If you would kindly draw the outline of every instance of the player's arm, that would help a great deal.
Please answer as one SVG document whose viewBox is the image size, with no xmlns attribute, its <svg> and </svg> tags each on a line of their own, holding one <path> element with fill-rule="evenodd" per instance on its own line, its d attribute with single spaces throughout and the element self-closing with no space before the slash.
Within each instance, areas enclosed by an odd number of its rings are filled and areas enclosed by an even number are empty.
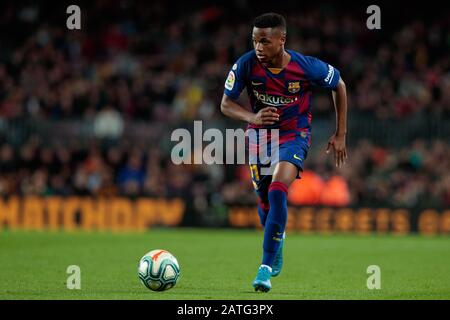
<svg viewBox="0 0 450 320">
<path fill-rule="evenodd" d="M 223 114 L 229 117 L 234 119 L 239 120 L 258 125 L 271 125 L 279 120 L 279 116 L 275 107 L 267 107 L 262 109 L 256 114 L 247 110 L 225 94 L 223 94 L 221 105 L 221 110 Z"/>
<path fill-rule="evenodd" d="M 248 122 L 257 125 L 271 125 L 279 120 L 279 116 L 276 112 L 277 109 L 273 107 L 269 107 L 262 109 L 256 114 L 249 111 L 235 101 L 237 101 L 245 86 L 246 81 L 248 81 L 249 67 L 248 60 L 242 57 L 232 67 L 225 82 L 225 88 L 221 103 L 221 110 L 223 114 L 234 119 Z"/>
<path fill-rule="evenodd" d="M 328 143 L 327 150 L 327 154 L 333 146 L 336 165 L 338 167 L 345 163 L 345 159 L 347 158 L 346 144 L 347 122 L 347 101 L 346 86 L 343 80 L 339 76 L 339 81 L 337 85 L 335 90 L 332 91 L 333 101 L 335 109 L 336 115 L 336 130 L 334 135 L 330 139 Z"/>
<path fill-rule="evenodd" d="M 330 64 L 326 63 L 315 57 L 306 56 L 304 59 L 303 66 L 306 73 L 313 85 L 332 90 L 333 100 L 336 113 L 336 130 L 329 140 L 328 143 L 326 152 L 328 153 L 333 147 L 336 165 L 338 168 L 344 163 L 347 156 L 346 146 L 347 116 L 347 102 L 346 87 L 344 82 L 340 76 L 340 72 Z"/>
</svg>

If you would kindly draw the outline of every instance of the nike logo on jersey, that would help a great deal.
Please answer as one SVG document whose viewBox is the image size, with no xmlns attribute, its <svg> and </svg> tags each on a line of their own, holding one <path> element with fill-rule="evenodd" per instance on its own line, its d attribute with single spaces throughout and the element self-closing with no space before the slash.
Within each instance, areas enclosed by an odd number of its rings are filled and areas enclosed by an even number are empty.
<svg viewBox="0 0 450 320">
<path fill-rule="evenodd" d="M 293 157 L 298 160 L 302 161 L 302 159 L 295 154 L 294 155 Z"/>
</svg>

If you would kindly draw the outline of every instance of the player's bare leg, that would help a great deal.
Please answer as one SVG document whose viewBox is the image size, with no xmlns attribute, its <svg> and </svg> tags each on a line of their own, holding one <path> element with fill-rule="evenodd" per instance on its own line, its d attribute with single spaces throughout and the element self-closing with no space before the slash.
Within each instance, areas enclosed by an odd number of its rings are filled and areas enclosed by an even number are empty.
<svg viewBox="0 0 450 320">
<path fill-rule="evenodd" d="M 298 168 L 293 164 L 289 162 L 285 161 L 280 161 L 276 166 L 273 175 L 272 182 L 278 181 L 284 184 L 288 187 L 292 184 L 293 181 L 297 178 L 298 174 Z"/>
</svg>

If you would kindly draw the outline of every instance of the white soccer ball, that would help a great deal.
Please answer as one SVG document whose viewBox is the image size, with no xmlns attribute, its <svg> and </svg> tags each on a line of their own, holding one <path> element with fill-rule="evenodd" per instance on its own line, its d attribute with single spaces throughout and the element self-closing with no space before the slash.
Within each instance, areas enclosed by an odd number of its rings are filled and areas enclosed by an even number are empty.
<svg viewBox="0 0 450 320">
<path fill-rule="evenodd" d="M 141 281 L 147 288 L 153 291 L 162 291 L 167 290 L 175 286 L 180 276 L 180 268 L 177 260 L 169 251 L 157 249 L 159 250 L 153 250 L 147 253 L 141 258 L 138 268 L 138 274 Z"/>
</svg>

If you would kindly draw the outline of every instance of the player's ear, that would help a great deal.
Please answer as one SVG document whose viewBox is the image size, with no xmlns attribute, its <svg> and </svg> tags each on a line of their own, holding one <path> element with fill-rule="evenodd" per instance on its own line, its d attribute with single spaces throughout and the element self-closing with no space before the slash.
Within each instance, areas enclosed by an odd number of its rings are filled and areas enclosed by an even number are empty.
<svg viewBox="0 0 450 320">
<path fill-rule="evenodd" d="M 280 44 L 283 45 L 285 44 L 286 40 L 286 32 L 282 31 L 280 31 Z"/>
</svg>

